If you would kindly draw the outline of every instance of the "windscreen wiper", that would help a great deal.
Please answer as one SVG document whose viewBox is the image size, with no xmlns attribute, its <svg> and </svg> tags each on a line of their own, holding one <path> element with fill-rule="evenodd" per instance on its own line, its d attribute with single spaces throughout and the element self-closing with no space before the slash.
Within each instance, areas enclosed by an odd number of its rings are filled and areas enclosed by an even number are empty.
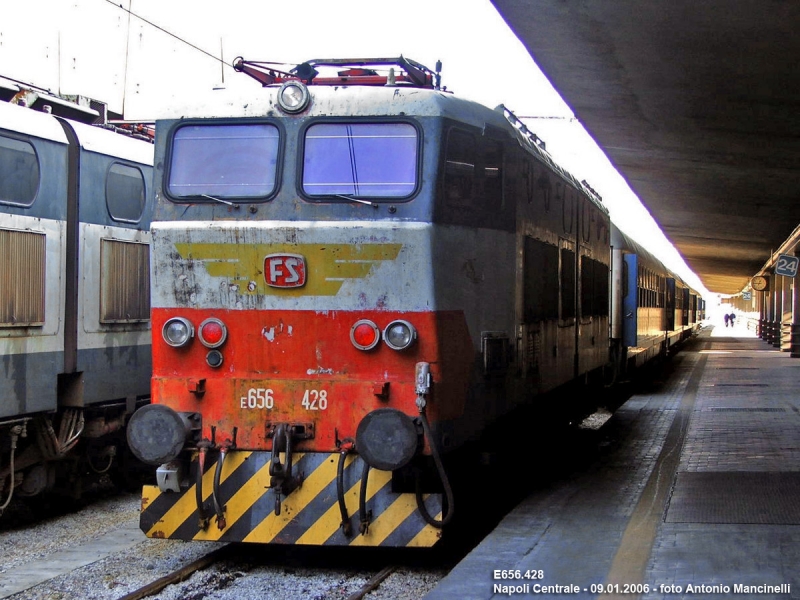
<svg viewBox="0 0 800 600">
<path fill-rule="evenodd" d="M 341 198 L 350 201 L 371 206 L 374 208 L 378 208 L 380 204 L 366 200 L 349 195 L 339 194 L 334 194 L 335 197 Z"/>
<path fill-rule="evenodd" d="M 240 206 L 239 205 L 233 202 L 232 202 L 218 198 L 205 194 L 201 194 L 200 196 L 214 201 L 226 205 L 238 208 Z"/>
</svg>

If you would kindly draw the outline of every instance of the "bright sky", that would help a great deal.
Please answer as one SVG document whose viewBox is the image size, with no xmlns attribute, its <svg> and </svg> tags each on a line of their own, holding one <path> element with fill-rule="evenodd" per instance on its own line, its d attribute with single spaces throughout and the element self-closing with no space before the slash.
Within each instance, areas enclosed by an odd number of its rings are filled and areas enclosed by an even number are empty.
<svg viewBox="0 0 800 600">
<path fill-rule="evenodd" d="M 0 3 L 0 74 L 64 94 L 78 94 L 107 102 L 111 111 L 124 112 L 126 119 L 151 120 L 159 117 L 159 109 L 173 102 L 184 105 L 223 81 L 226 87 L 246 92 L 259 84 L 227 67 L 235 57 L 295 64 L 314 58 L 361 58 L 405 56 L 434 69 L 437 60 L 442 60 L 442 84 L 453 92 L 493 108 L 502 102 L 524 120 L 545 142 L 554 159 L 581 180 L 585 179 L 601 196 L 618 226 L 646 247 L 697 290 L 706 291 L 628 187 L 533 62 L 526 50 L 487 0 L 406 0 L 391 10 L 376 0 L 305 0 L 301 3 L 254 0 L 44 0 L 31 2 L 4 0 Z"/>
</svg>

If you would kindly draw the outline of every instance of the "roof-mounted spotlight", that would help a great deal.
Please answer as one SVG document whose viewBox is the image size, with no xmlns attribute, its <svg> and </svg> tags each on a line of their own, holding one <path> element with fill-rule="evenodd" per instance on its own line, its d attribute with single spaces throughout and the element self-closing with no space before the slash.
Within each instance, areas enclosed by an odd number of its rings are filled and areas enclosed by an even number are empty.
<svg viewBox="0 0 800 600">
<path fill-rule="evenodd" d="M 278 104 L 283 111 L 290 114 L 298 113 L 304 110 L 308 105 L 310 101 L 310 95 L 307 86 L 300 81 L 291 80 L 282 84 L 278 92 Z"/>
</svg>

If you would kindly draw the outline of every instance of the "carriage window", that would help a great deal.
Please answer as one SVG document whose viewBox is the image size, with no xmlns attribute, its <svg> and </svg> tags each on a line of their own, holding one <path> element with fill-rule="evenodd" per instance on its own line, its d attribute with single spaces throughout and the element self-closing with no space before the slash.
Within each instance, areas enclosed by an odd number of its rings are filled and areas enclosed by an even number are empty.
<svg viewBox="0 0 800 600">
<path fill-rule="evenodd" d="M 503 178 L 503 160 L 502 143 L 491 141 L 486 141 L 483 145 L 482 151 L 483 169 L 483 201 L 494 207 L 499 207 L 502 202 Z"/>
<path fill-rule="evenodd" d="M 472 135 L 459 130 L 451 130 L 448 136 L 444 184 L 445 195 L 447 203 L 453 205 L 463 205 L 472 202 L 475 173 L 475 142 Z"/>
<path fill-rule="evenodd" d="M 145 203 L 145 184 L 142 172 L 137 168 L 115 162 L 109 170 L 106 181 L 106 200 L 109 213 L 114 220 L 125 222 L 135 223 L 139 221 L 144 211 Z"/>
<path fill-rule="evenodd" d="M 279 145 L 279 133 L 276 126 L 265 123 L 244 124 L 188 125 L 178 128 L 173 137 L 167 192 L 176 199 L 205 197 L 239 199 L 265 198 L 275 191 Z"/>
<path fill-rule="evenodd" d="M 586 256 L 581 256 L 581 316 L 586 317 L 595 315 L 602 316 L 608 316 L 608 293 L 609 289 L 608 280 L 608 268 L 605 264 Z"/>
<path fill-rule="evenodd" d="M 559 312 L 559 250 L 557 246 L 526 236 L 524 240 L 524 318 L 526 323 L 558 318 Z"/>
<path fill-rule="evenodd" d="M 38 190 L 40 174 L 38 159 L 32 145 L 23 141 L 6 137 L 0 135 L 0 203 L 28 206 L 32 205 Z"/>
<path fill-rule="evenodd" d="M 567 320 L 575 317 L 575 286 L 576 282 L 575 265 L 575 252 L 566 248 L 561 248 L 560 252 L 561 256 L 561 320 Z"/>
<path fill-rule="evenodd" d="M 403 123 L 321 123 L 309 127 L 305 135 L 302 189 L 305 194 L 312 197 L 325 196 L 346 196 L 378 198 L 400 198 L 410 196 L 417 187 L 417 169 L 418 135 L 414 125 Z"/>
</svg>

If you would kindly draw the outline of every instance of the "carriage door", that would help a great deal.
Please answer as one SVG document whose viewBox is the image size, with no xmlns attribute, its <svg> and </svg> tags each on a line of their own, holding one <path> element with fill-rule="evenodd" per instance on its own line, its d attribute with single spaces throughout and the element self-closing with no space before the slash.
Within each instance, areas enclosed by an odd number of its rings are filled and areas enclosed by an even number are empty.
<svg viewBox="0 0 800 600">
<path fill-rule="evenodd" d="M 676 296 L 676 280 L 673 278 L 666 278 L 666 301 L 665 312 L 666 320 L 665 331 L 671 331 L 675 329 Z"/>
<path fill-rule="evenodd" d="M 622 300 L 622 345 L 628 347 L 637 347 L 638 317 L 638 295 L 637 290 L 638 262 L 638 256 L 635 254 L 625 254 L 622 278 L 622 284 L 624 292 Z"/>
</svg>

